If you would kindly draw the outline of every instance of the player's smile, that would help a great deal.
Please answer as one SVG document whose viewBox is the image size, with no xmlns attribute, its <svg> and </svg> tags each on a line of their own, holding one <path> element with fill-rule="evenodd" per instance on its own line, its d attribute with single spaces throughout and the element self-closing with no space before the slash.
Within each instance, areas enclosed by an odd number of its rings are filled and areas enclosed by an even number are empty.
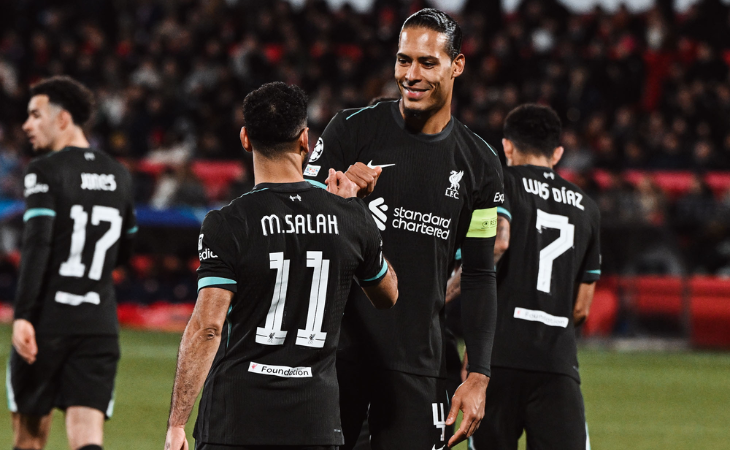
<svg viewBox="0 0 730 450">
<path fill-rule="evenodd" d="M 421 89 L 413 87 L 410 87 L 405 84 L 402 84 L 403 92 L 409 100 L 417 101 L 423 99 L 427 93 L 431 89 Z"/>
</svg>

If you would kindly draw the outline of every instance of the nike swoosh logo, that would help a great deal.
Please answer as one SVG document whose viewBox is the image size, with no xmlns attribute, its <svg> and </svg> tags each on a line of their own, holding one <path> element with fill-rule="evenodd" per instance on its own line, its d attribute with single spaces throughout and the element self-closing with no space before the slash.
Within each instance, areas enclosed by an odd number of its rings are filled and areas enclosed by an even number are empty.
<svg viewBox="0 0 730 450">
<path fill-rule="evenodd" d="M 383 168 L 397 165 L 395 164 L 391 164 L 373 165 L 372 163 L 372 159 L 367 165 L 368 167 L 372 169 L 376 167 L 380 167 Z M 437 449 L 435 450 L 440 450 L 438 449 Z"/>
</svg>

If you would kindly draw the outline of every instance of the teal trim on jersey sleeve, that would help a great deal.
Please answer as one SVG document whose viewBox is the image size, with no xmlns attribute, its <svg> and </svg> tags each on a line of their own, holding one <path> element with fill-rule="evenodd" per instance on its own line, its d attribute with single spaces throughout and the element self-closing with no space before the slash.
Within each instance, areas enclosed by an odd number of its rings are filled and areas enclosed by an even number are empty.
<svg viewBox="0 0 730 450">
<path fill-rule="evenodd" d="M 23 221 L 26 222 L 32 218 L 42 216 L 55 217 L 56 213 L 54 210 L 46 208 L 31 208 L 26 211 L 23 216 Z"/>
<path fill-rule="evenodd" d="M 497 213 L 500 214 L 507 216 L 508 220 L 510 220 L 511 222 L 512 218 L 511 213 L 506 209 L 502 207 L 497 207 Z"/>
<path fill-rule="evenodd" d="M 601 274 L 601 270 L 590 270 L 585 272 L 588 272 L 586 273 L 599 275 Z"/>
<path fill-rule="evenodd" d="M 320 182 L 313 180 L 305 180 L 314 186 L 317 187 L 324 189 L 327 189 L 327 186 L 324 184 Z"/>
<path fill-rule="evenodd" d="M 238 284 L 235 280 L 219 277 L 204 277 L 199 280 L 198 285 L 198 291 L 203 288 L 214 285 Z"/>
<path fill-rule="evenodd" d="M 368 109 L 376 108 L 375 107 L 379 104 L 375 103 L 377 104 L 371 106 L 365 107 L 353 113 L 347 117 L 346 118 L 345 120 L 348 120 L 354 116 Z"/>
<path fill-rule="evenodd" d="M 126 234 L 130 234 L 137 233 L 139 228 L 137 227 L 139 226 L 135 226 L 133 227 L 132 227 L 126 231 Z"/>
<path fill-rule="evenodd" d="M 373 281 L 381 277 L 385 274 L 388 269 L 388 265 L 386 260 L 384 258 L 383 260 L 383 266 L 380 271 L 375 277 L 367 279 L 363 279 L 362 281 L 364 282 L 368 282 Z"/>
</svg>

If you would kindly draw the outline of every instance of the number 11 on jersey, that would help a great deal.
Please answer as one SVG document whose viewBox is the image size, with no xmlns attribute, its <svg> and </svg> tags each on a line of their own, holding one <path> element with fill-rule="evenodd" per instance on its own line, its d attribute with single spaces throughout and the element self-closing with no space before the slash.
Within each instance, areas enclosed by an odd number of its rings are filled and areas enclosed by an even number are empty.
<svg viewBox="0 0 730 450">
<path fill-rule="evenodd" d="M 329 272 L 329 260 L 325 260 L 321 251 L 307 251 L 307 267 L 314 268 L 306 325 L 305 329 L 299 329 L 297 334 L 296 345 L 318 348 L 323 348 L 328 333 L 321 331 L 324 316 Z M 274 293 L 264 327 L 258 327 L 255 340 L 258 344 L 269 345 L 283 345 L 288 331 L 282 331 L 282 325 L 288 285 L 290 260 L 284 258 L 283 252 L 270 253 L 270 268 L 277 271 Z"/>
</svg>

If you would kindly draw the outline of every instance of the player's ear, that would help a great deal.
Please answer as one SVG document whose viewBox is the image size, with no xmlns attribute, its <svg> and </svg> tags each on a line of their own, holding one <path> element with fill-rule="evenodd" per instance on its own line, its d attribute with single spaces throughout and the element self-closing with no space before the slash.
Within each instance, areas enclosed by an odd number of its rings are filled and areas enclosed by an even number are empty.
<svg viewBox="0 0 730 450">
<path fill-rule="evenodd" d="M 252 152 L 252 146 L 248 136 L 247 131 L 245 127 L 242 127 L 240 133 L 240 138 L 242 146 L 246 152 Z"/>
<path fill-rule="evenodd" d="M 551 167 L 555 166 L 559 162 L 562 157 L 564 153 L 564 147 L 560 146 L 554 150 L 551 160 Z"/>
<path fill-rule="evenodd" d="M 309 137 L 308 132 L 309 128 L 305 127 L 303 131 L 301 133 L 299 137 L 299 140 L 300 152 L 303 152 L 306 156 L 309 152 Z"/>
<path fill-rule="evenodd" d="M 58 122 L 60 130 L 65 131 L 69 126 L 73 124 L 73 120 L 71 114 L 67 111 L 62 109 L 58 114 L 56 118 Z"/>
<path fill-rule="evenodd" d="M 463 73 L 465 66 L 465 57 L 463 54 L 459 54 L 452 62 L 452 75 L 454 79 L 459 76 Z"/>
<path fill-rule="evenodd" d="M 502 143 L 505 154 L 507 161 L 507 165 L 512 167 L 513 163 L 514 151 L 514 147 L 513 143 L 509 140 L 503 137 L 502 142 Z"/>
</svg>

